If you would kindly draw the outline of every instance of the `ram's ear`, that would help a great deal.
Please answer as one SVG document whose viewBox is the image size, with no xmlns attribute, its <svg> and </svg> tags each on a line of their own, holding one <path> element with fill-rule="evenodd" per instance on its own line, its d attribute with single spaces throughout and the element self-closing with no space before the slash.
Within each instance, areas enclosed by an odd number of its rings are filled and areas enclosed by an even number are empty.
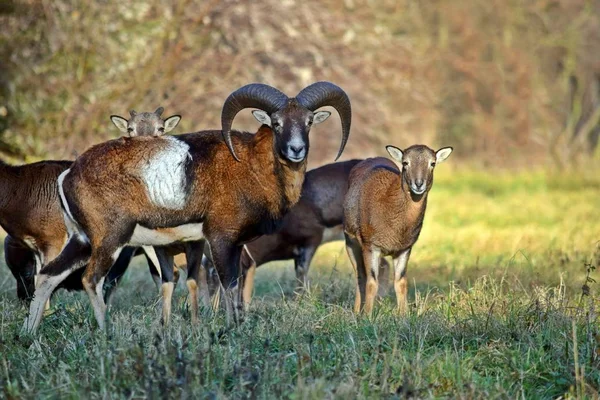
<svg viewBox="0 0 600 400">
<path fill-rule="evenodd" d="M 111 115 L 110 118 L 114 125 L 121 131 L 125 133 L 128 133 L 128 122 L 125 118 L 115 115 Z"/>
<path fill-rule="evenodd" d="M 446 160 L 449 156 L 452 153 L 453 149 L 452 147 L 446 147 L 439 149 L 436 153 L 436 163 L 440 163 Z"/>
<path fill-rule="evenodd" d="M 165 133 L 169 132 L 175 128 L 179 123 L 181 119 L 181 115 L 173 115 L 165 120 L 164 123 L 164 131 Z"/>
<path fill-rule="evenodd" d="M 267 125 L 271 128 L 271 119 L 270 117 L 265 111 L 261 110 L 253 110 L 252 113 L 256 120 L 262 124 Z"/>
<path fill-rule="evenodd" d="M 400 164 L 402 163 L 403 159 L 403 154 L 402 150 L 394 146 L 390 145 L 389 145 L 385 147 L 387 148 L 386 149 L 392 158 Z"/>
<path fill-rule="evenodd" d="M 315 125 L 323 122 L 329 118 L 331 114 L 331 112 L 327 111 L 319 111 L 314 114 L 313 121 L 313 125 Z"/>
</svg>

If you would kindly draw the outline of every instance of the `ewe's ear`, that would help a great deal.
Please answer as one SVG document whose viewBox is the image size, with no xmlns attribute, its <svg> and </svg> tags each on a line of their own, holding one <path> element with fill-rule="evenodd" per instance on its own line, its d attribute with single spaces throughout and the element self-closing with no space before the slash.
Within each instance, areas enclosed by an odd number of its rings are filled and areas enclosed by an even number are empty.
<svg viewBox="0 0 600 400">
<path fill-rule="evenodd" d="M 175 128 L 181 120 L 181 116 L 179 115 L 173 115 L 165 120 L 164 123 L 164 131 L 165 133 L 169 132 Z"/>
<path fill-rule="evenodd" d="M 403 159 L 403 151 L 398 148 L 394 146 L 390 145 L 389 145 L 385 147 L 387 148 L 386 149 L 392 158 L 396 161 L 401 164 Z"/>
<path fill-rule="evenodd" d="M 115 115 L 109 116 L 111 120 L 117 128 L 121 131 L 125 133 L 128 133 L 128 129 L 127 124 L 128 126 L 128 122 L 125 118 Z"/>
<path fill-rule="evenodd" d="M 436 153 L 436 163 L 440 163 L 446 160 L 449 156 L 452 153 L 453 149 L 452 147 L 446 147 L 439 149 Z"/>
<path fill-rule="evenodd" d="M 256 120 L 262 124 L 267 125 L 271 128 L 271 119 L 269 115 L 264 111 L 260 110 L 253 110 L 252 113 Z"/>
<path fill-rule="evenodd" d="M 313 119 L 313 125 L 315 125 L 323 122 L 329 118 L 331 114 L 331 112 L 325 111 L 320 111 L 316 113 L 315 112 Z"/>
<path fill-rule="evenodd" d="M 161 116 L 164 110 L 164 108 L 162 107 L 158 107 L 155 111 L 154 113 L 158 116 Z"/>
</svg>

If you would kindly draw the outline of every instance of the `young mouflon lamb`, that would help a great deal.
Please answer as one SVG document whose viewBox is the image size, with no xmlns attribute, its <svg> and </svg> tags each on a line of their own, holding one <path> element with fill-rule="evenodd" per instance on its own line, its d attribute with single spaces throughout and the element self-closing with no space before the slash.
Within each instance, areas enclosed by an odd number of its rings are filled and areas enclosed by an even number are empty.
<svg viewBox="0 0 600 400">
<path fill-rule="evenodd" d="M 348 255 L 357 273 L 357 286 L 354 310 L 357 314 L 362 309 L 367 315 L 372 312 L 373 304 L 378 288 L 378 270 L 380 257 L 389 255 L 393 258 L 394 274 L 394 286 L 396 293 L 398 310 L 402 313 L 406 311 L 407 303 L 407 286 L 406 269 L 411 250 L 420 235 L 427 203 L 427 197 L 433 183 L 433 172 L 436 164 L 445 161 L 452 152 L 452 147 L 444 147 L 436 152 L 424 145 L 414 145 L 404 150 L 391 146 L 386 147 L 389 154 L 399 165 L 386 158 L 380 157 L 368 159 L 356 165 L 350 173 L 349 186 L 344 203 L 344 230 Z"/>
</svg>

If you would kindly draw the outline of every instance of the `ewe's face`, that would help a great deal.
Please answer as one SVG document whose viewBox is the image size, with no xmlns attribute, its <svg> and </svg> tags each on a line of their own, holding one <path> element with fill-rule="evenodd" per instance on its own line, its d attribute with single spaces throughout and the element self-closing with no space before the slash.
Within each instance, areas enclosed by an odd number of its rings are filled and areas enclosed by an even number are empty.
<svg viewBox="0 0 600 400">
<path fill-rule="evenodd" d="M 430 189 L 433 183 L 433 172 L 436 164 L 445 161 L 453 150 L 449 147 L 443 148 L 435 152 L 427 146 L 421 145 L 414 145 L 403 151 L 393 146 L 387 146 L 386 148 L 390 155 L 401 165 L 402 171 L 402 178 L 414 195 L 418 196 L 422 195 Z"/>
<path fill-rule="evenodd" d="M 153 112 L 144 112 L 138 113 L 133 110 L 130 112 L 131 118 L 127 120 L 119 116 L 111 116 L 112 122 L 123 132 L 132 137 L 139 136 L 160 136 L 174 129 L 178 124 L 181 119 L 180 115 L 175 115 L 163 120 L 160 115 L 162 112 L 162 107 Z"/>
<path fill-rule="evenodd" d="M 325 111 L 313 112 L 299 105 L 294 101 L 290 101 L 287 106 L 270 115 L 263 111 L 257 110 L 252 113 L 258 121 L 271 127 L 274 133 L 275 143 L 276 149 L 281 157 L 293 163 L 299 163 L 304 161 L 308 153 L 309 147 L 309 135 L 311 127 L 326 120 L 331 114 Z"/>
</svg>

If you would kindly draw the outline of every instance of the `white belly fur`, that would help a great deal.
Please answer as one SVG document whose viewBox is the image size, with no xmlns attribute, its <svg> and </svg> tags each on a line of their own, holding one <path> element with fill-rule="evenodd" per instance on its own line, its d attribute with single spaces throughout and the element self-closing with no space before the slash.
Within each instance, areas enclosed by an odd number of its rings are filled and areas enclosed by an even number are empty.
<svg viewBox="0 0 600 400">
<path fill-rule="evenodd" d="M 128 245 L 134 246 L 155 245 L 167 245 L 179 241 L 194 241 L 204 239 L 203 230 L 203 223 L 196 223 L 194 224 L 186 224 L 171 228 L 150 229 L 137 224 Z"/>
</svg>

